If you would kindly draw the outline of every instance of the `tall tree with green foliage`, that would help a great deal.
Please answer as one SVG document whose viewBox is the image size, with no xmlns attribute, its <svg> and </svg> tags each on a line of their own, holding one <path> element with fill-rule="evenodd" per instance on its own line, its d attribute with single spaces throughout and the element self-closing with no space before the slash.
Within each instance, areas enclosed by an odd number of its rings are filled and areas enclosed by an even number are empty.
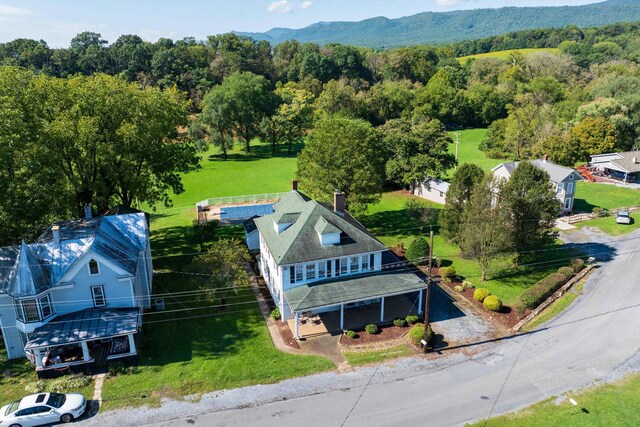
<svg viewBox="0 0 640 427">
<path fill-rule="evenodd" d="M 460 225 L 462 221 L 463 213 L 465 206 L 469 201 L 476 187 L 485 177 L 485 173 L 477 164 L 465 163 L 457 168 L 451 180 L 449 189 L 446 195 L 445 206 L 439 217 L 443 235 L 450 241 L 454 241 L 459 243 L 461 230 Z"/>
<path fill-rule="evenodd" d="M 487 176 L 479 183 L 475 185 L 471 197 L 464 207 L 460 227 L 460 246 L 465 257 L 477 260 L 480 269 L 482 282 L 486 281 L 487 274 L 494 260 L 505 253 L 511 245 L 509 229 L 504 225 L 510 222 L 509 210 L 503 208 L 500 188 L 504 185 L 496 179 Z"/>
<path fill-rule="evenodd" d="M 449 144 L 453 142 L 441 122 L 437 120 L 393 119 L 381 127 L 384 142 L 389 152 L 389 159 L 386 165 L 387 178 L 406 187 L 420 183 L 430 177 L 439 177 L 455 164 L 455 157 L 448 152 Z"/>
<path fill-rule="evenodd" d="M 519 254 L 528 250 L 536 249 L 552 243 L 558 235 L 553 230 L 556 220 L 562 208 L 561 203 L 555 196 L 555 190 L 550 183 L 548 173 L 527 161 L 522 161 L 517 166 L 501 193 L 501 197 L 504 202 L 504 209 L 509 213 L 512 245 Z"/>
<path fill-rule="evenodd" d="M 386 162 L 386 152 L 379 133 L 369 123 L 362 120 L 332 117 L 325 117 L 317 122 L 298 158 L 298 166 L 297 175 L 304 190 L 318 200 L 331 201 L 335 189 L 346 194 L 346 206 L 356 211 L 363 209 L 366 205 L 380 200 L 384 178 L 384 166 Z"/>
</svg>

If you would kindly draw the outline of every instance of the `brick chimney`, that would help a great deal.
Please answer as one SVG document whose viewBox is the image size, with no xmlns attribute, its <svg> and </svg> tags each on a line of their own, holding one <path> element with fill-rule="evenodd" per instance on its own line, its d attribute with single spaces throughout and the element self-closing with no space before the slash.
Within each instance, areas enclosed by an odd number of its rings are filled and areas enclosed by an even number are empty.
<svg viewBox="0 0 640 427">
<path fill-rule="evenodd" d="M 60 242 L 60 227 L 57 225 L 53 225 L 51 228 L 53 236 L 53 240 L 55 244 L 59 244 Z"/>
<path fill-rule="evenodd" d="M 292 191 L 298 191 L 298 187 L 299 181 L 297 179 L 293 179 L 295 180 L 292 180 Z"/>
<path fill-rule="evenodd" d="M 334 212 L 341 213 L 345 211 L 345 203 L 346 199 L 345 194 L 337 190 L 334 193 Z"/>
</svg>

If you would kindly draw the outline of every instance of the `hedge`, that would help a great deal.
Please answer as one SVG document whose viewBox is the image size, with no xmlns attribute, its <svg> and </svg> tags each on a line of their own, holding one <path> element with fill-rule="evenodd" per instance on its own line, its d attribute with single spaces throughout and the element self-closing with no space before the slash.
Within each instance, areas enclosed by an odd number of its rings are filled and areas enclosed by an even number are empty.
<svg viewBox="0 0 640 427">
<path fill-rule="evenodd" d="M 580 259 L 575 259 L 573 260 L 572 260 L 570 265 L 574 272 L 575 273 L 577 273 L 581 271 L 585 267 L 585 263 L 584 260 Z"/>
<path fill-rule="evenodd" d="M 426 240 L 422 237 L 417 237 L 410 245 L 406 252 L 406 258 L 411 261 L 413 261 L 418 264 L 421 264 L 428 260 L 429 249 L 429 245 Z"/>
<path fill-rule="evenodd" d="M 487 289 L 483 288 L 479 288 L 475 290 L 473 295 L 474 299 L 482 303 L 484 299 L 490 295 L 490 291 Z"/>
<path fill-rule="evenodd" d="M 562 274 L 568 277 L 572 277 L 574 273 L 574 269 L 571 267 L 561 267 L 558 269 L 558 273 Z"/>
<path fill-rule="evenodd" d="M 407 315 L 405 319 L 407 323 L 411 325 L 415 324 L 420 320 L 419 316 L 413 315 Z"/>
<path fill-rule="evenodd" d="M 450 278 L 451 277 L 456 275 L 456 269 L 452 266 L 448 267 L 440 267 L 438 271 L 441 277 L 445 280 Z"/>
<path fill-rule="evenodd" d="M 524 291 L 520 296 L 520 300 L 526 308 L 533 309 L 535 308 L 553 294 L 558 289 L 568 281 L 572 277 L 561 273 L 553 273 L 538 282 L 530 288 Z"/>
<path fill-rule="evenodd" d="M 497 296 L 493 295 L 489 295 L 484 299 L 483 304 L 486 309 L 491 311 L 498 312 L 502 309 L 502 302 Z"/>
</svg>

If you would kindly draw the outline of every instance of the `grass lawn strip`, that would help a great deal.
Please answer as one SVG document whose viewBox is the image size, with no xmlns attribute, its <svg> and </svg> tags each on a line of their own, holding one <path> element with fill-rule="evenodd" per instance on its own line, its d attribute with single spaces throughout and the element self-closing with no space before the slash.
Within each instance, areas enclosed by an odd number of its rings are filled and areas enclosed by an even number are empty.
<svg viewBox="0 0 640 427">
<path fill-rule="evenodd" d="M 590 227 L 596 227 L 606 234 L 613 236 L 617 236 L 627 234 L 640 228 L 640 213 L 634 213 L 629 215 L 632 219 L 631 224 L 618 224 L 615 220 L 615 215 L 610 216 L 587 221 L 585 221 L 574 224 L 577 228 Z"/>
<path fill-rule="evenodd" d="M 622 380 L 614 383 L 597 386 L 573 393 L 565 393 L 561 402 L 555 403 L 559 399 L 551 398 L 523 409 L 517 412 L 481 421 L 472 425 L 477 427 L 508 426 L 528 427 L 549 426 L 574 426 L 578 427 L 599 426 L 635 426 L 640 425 L 640 411 L 638 411 L 638 397 L 640 393 L 640 375 L 634 374 Z M 569 398 L 573 399 L 579 404 L 575 406 L 569 402 Z"/>
<path fill-rule="evenodd" d="M 343 351 L 343 355 L 347 360 L 350 366 L 355 367 L 365 365 L 407 356 L 415 354 L 415 350 L 412 349 L 409 344 L 402 344 L 386 349 L 360 352 L 348 351 Z"/>
</svg>

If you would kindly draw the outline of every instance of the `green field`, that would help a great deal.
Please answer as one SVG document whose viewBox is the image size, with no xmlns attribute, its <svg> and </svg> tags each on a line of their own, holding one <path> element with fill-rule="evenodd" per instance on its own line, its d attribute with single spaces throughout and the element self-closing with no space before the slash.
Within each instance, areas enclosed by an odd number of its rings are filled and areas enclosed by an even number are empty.
<svg viewBox="0 0 640 427">
<path fill-rule="evenodd" d="M 638 411 L 638 397 L 640 393 L 640 375 L 635 374 L 615 383 L 598 386 L 574 393 L 566 393 L 560 403 L 556 403 L 557 398 L 550 398 L 514 413 L 481 421 L 473 425 L 479 427 L 515 426 L 521 427 L 556 426 L 573 426 L 577 427 L 600 426 L 640 426 L 640 411 Z M 570 397 L 577 402 L 576 407 L 569 402 Z"/>
<path fill-rule="evenodd" d="M 619 224 L 615 222 L 615 215 L 577 223 L 574 225 L 579 228 L 588 227 L 595 227 L 607 234 L 611 236 L 617 236 L 629 233 L 636 230 L 640 227 L 640 214 L 635 213 L 630 215 L 632 219 L 631 224 Z"/>
<path fill-rule="evenodd" d="M 485 170 L 488 171 L 504 161 L 499 159 L 490 159 L 485 156 L 485 153 L 478 148 L 481 141 L 486 138 L 487 129 L 469 129 L 449 133 L 454 142 L 449 148 L 450 154 L 455 154 L 456 150 L 456 138 L 455 133 L 459 133 L 458 156 L 458 164 L 469 163 L 473 163 L 477 164 Z M 453 170 L 449 170 L 449 175 L 453 175 Z"/>
<path fill-rule="evenodd" d="M 527 48 L 529 49 L 524 49 L 508 50 L 492 52 L 467 56 L 458 58 L 458 62 L 464 63 L 471 59 L 490 58 L 494 58 L 502 60 L 508 60 L 510 55 L 515 52 L 519 52 L 526 56 L 542 52 L 545 52 L 554 54 L 558 54 L 560 53 L 559 49 L 555 48 Z"/>
<path fill-rule="evenodd" d="M 576 198 L 574 204 L 574 210 L 577 212 L 585 212 L 590 213 L 596 207 L 612 210 L 617 208 L 635 206 L 640 205 L 640 189 L 633 189 L 605 184 L 591 183 L 582 181 L 577 183 L 576 192 Z"/>
</svg>

